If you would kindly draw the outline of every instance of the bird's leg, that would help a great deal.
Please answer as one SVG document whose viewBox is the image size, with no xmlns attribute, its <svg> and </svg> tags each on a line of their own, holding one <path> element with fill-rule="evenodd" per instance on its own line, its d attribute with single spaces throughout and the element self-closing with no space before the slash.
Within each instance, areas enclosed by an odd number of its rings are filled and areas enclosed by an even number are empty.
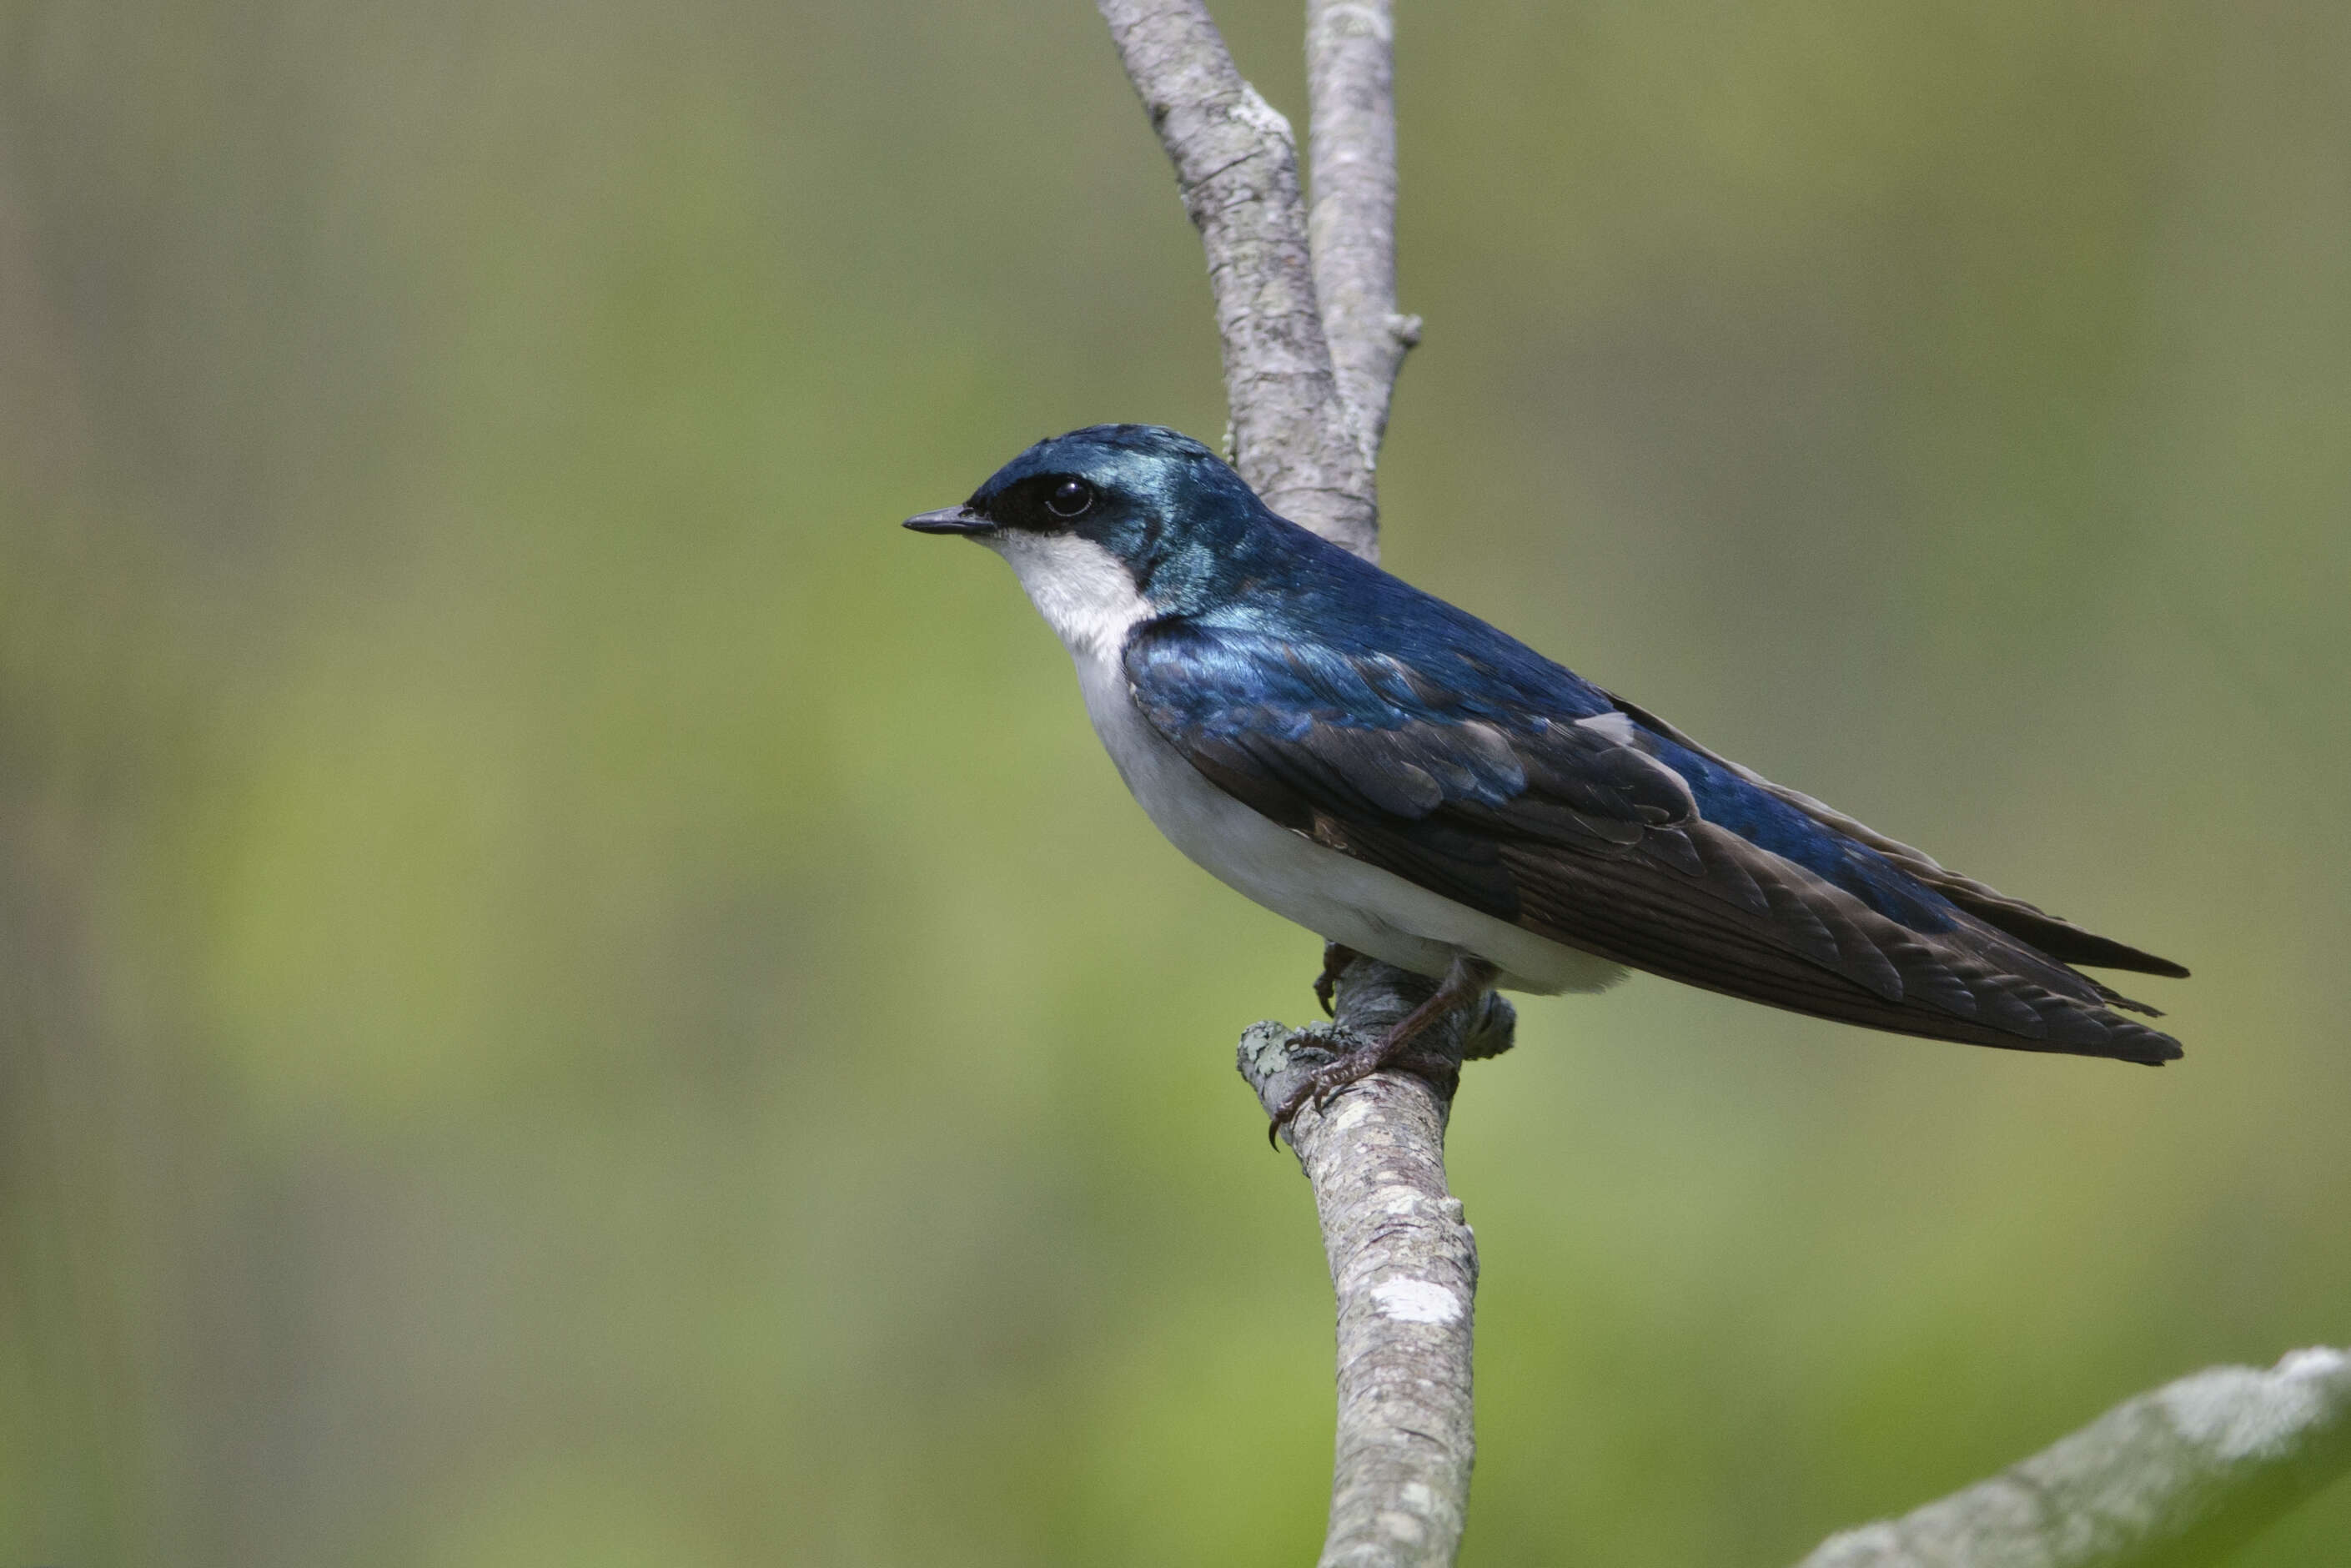
<svg viewBox="0 0 2351 1568">
<path fill-rule="evenodd" d="M 1327 1016 L 1335 1017 L 1334 999 L 1336 985 L 1347 967 L 1361 956 L 1356 950 L 1333 941 L 1326 941 L 1322 970 L 1313 986 L 1314 993 Z"/>
<path fill-rule="evenodd" d="M 1458 1061 L 1438 1052 L 1415 1052 L 1414 1044 L 1426 1030 L 1456 1010 L 1477 1004 L 1499 976 L 1498 966 L 1465 954 L 1455 958 L 1434 993 L 1396 1023 L 1379 1040 L 1341 1056 L 1315 1071 L 1273 1115 L 1269 1136 L 1289 1123 L 1311 1100 L 1319 1111 L 1343 1088 L 1385 1068 L 1395 1067 L 1437 1082 L 1458 1071 Z"/>
</svg>

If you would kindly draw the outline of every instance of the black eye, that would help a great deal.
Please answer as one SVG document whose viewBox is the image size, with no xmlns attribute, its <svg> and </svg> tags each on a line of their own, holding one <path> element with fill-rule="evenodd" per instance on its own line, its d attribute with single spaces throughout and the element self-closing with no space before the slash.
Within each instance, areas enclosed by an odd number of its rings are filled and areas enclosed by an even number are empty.
<svg viewBox="0 0 2351 1568">
<path fill-rule="evenodd" d="M 1087 511 L 1094 501 L 1094 492 L 1083 482 L 1072 479 L 1063 481 L 1051 492 L 1047 500 L 1048 509 L 1059 517 L 1072 518 Z"/>
</svg>

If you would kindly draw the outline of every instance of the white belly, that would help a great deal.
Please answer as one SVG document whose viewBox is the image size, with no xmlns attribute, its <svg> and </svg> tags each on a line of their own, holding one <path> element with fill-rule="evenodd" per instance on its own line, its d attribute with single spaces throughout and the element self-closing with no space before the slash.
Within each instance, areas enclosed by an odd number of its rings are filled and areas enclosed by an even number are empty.
<svg viewBox="0 0 2351 1568">
<path fill-rule="evenodd" d="M 1115 653 L 1072 648 L 1090 717 L 1125 783 L 1164 835 L 1195 862 L 1253 901 L 1328 939 L 1409 971 L 1440 977 L 1458 956 L 1475 956 L 1500 967 L 1502 987 L 1541 993 L 1600 990 L 1625 976 L 1621 966 L 1542 937 L 1441 896 L 1393 873 L 1324 847 L 1269 820 L 1213 785 L 1148 725 L 1132 701 Z"/>
</svg>

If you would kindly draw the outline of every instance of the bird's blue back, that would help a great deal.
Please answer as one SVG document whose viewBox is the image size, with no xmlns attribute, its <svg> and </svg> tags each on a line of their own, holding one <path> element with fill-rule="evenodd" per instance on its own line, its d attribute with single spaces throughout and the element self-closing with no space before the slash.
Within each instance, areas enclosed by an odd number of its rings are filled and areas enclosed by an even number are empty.
<svg viewBox="0 0 2351 1568">
<path fill-rule="evenodd" d="M 1138 582 L 1155 607 L 1206 634 L 1184 640 L 1188 666 L 1153 693 L 1206 734 L 1254 726 L 1292 736 L 1317 723 L 1380 729 L 1482 720 L 1523 729 L 1532 722 L 1584 719 L 1620 710 L 1607 692 L 1468 612 L 1427 593 L 1270 511 L 1231 470 L 1186 438 L 1175 437 L 1188 452 L 1152 455 L 1155 487 L 1175 524 L 1138 552 Z M 1638 723 L 1642 749 L 1682 776 L 1705 819 L 1813 872 L 1913 931 L 1945 932 L 1958 918 L 1953 904 L 1867 846 L 1834 831 L 1717 760 Z M 1514 794 L 1520 779 L 1468 778 L 1469 798 Z"/>
</svg>

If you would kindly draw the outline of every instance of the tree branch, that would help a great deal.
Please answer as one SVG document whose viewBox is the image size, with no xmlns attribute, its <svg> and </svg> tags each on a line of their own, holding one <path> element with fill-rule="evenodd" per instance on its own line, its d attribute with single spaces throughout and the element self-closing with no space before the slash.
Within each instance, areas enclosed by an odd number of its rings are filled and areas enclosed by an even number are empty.
<svg viewBox="0 0 2351 1568">
<path fill-rule="evenodd" d="M 1174 165 L 1182 199 L 1203 240 L 1214 290 L 1237 468 L 1274 510 L 1366 558 L 1376 558 L 1376 499 L 1370 460 L 1342 396 L 1316 296 L 1292 130 L 1240 75 L 1202 0 L 1097 0 L 1126 69 Z"/>
<path fill-rule="evenodd" d="M 1275 510 L 1368 559 L 1377 559 L 1375 464 L 1395 375 L 1419 325 L 1395 315 L 1395 131 L 1388 0 L 1309 0 L 1309 56 L 1316 200 L 1311 246 L 1290 127 L 1240 76 L 1201 0 L 1097 0 L 1127 70 L 1175 166 L 1185 205 L 1201 233 L 1215 295 L 1238 469 Z M 1337 1299 L 1339 1403 L 1332 1512 L 1322 1563 L 1332 1568 L 1450 1564 L 1462 1532 L 1474 1451 L 1470 1367 L 1475 1242 L 1447 1187 L 1441 1147 L 1452 1088 L 1383 1072 L 1348 1088 L 1325 1113 L 1308 1107 L 1284 1132 L 1312 1184 Z M 1270 1114 L 1331 1051 L 1332 1033 L 1261 1023 L 1243 1039 L 1239 1066 Z M 1435 982 L 1358 957 L 1339 982 L 1337 1028 L 1375 1039 L 1432 993 Z M 1516 1014 L 1491 994 L 1478 1009 L 1448 1019 L 1425 1046 L 1462 1059 L 1506 1050 Z"/>
<path fill-rule="evenodd" d="M 1396 312 L 1394 225 L 1397 188 L 1395 121 L 1393 89 L 1393 22 L 1389 0 L 1308 0 L 1307 42 L 1311 186 L 1309 233 L 1317 290 L 1341 395 L 1369 467 L 1375 464 L 1385 429 L 1393 388 L 1405 353 L 1419 339 L 1421 320 Z"/>
<path fill-rule="evenodd" d="M 1395 311 L 1394 225 L 1396 183 L 1390 0 L 1306 0 L 1314 205 L 1309 233 L 1290 126 L 1241 78 L 1201 0 L 1096 0 L 1176 170 L 1182 198 L 1202 237 L 1216 301 L 1238 469 L 1276 510 L 1369 559 L 1377 558 L 1374 469 L 1398 369 L 1420 326 Z M 1452 1563 L 1463 1529 L 1472 1458 L 1471 1356 L 1475 1242 L 1447 1187 L 1442 1143 L 1458 1069 L 1441 1087 L 1403 1074 L 1375 1073 L 1295 1118 L 1285 1134 L 1312 1185 L 1338 1301 L 1338 1415 L 1332 1513 L 1322 1568 L 1436 1568 Z M 1908 1515 L 1834 1537 L 1799 1568 L 2145 1568 L 2205 1559 L 2247 1537 L 2351 1464 L 2351 1356 L 2320 1349 L 2290 1355 L 2273 1371 L 2210 1370 L 2132 1401 L 2008 1472 Z M 1238 1066 L 1270 1113 L 1353 1033 L 1374 1039 L 1431 993 L 1435 982 L 1358 957 L 1341 978 L 1335 1024 L 1298 1032 L 1263 1022 L 1243 1037 Z M 1426 1043 L 1458 1061 L 1507 1050 L 1516 1015 L 1492 995 Z"/>
<path fill-rule="evenodd" d="M 1800 1568 L 2137 1568 L 2214 1562 L 2351 1467 L 2351 1355 L 2330 1348 L 2291 1354 L 2268 1372 L 2240 1366 L 2208 1369 L 2128 1401 L 2085 1428 L 1999 1475 L 1894 1521 L 1878 1522 L 1834 1536 L 1798 1564 Z"/>
<path fill-rule="evenodd" d="M 1447 1185 L 1442 1151 L 1452 1087 L 1384 1071 L 1348 1087 L 1324 1111 L 1305 1107 L 1283 1132 L 1312 1185 L 1337 1301 L 1338 1420 L 1332 1497 L 1322 1568 L 1402 1568 L 1451 1563 L 1463 1530 L 1474 1448 L 1472 1427 L 1472 1307 L 1478 1270 L 1474 1238 Z M 1239 1069 L 1270 1114 L 1311 1072 L 1346 1048 L 1348 1035 L 1374 1040 L 1433 992 L 1435 981 L 1360 957 L 1342 976 L 1334 1023 L 1295 1031 L 1270 1021 L 1249 1030 L 1239 1049 Z M 1430 1049 L 1456 1061 L 1498 1054 L 1510 1046 L 1516 1016 L 1509 1002 L 1491 992 L 1478 1009 L 1446 1019 L 1423 1039 Z"/>
</svg>

